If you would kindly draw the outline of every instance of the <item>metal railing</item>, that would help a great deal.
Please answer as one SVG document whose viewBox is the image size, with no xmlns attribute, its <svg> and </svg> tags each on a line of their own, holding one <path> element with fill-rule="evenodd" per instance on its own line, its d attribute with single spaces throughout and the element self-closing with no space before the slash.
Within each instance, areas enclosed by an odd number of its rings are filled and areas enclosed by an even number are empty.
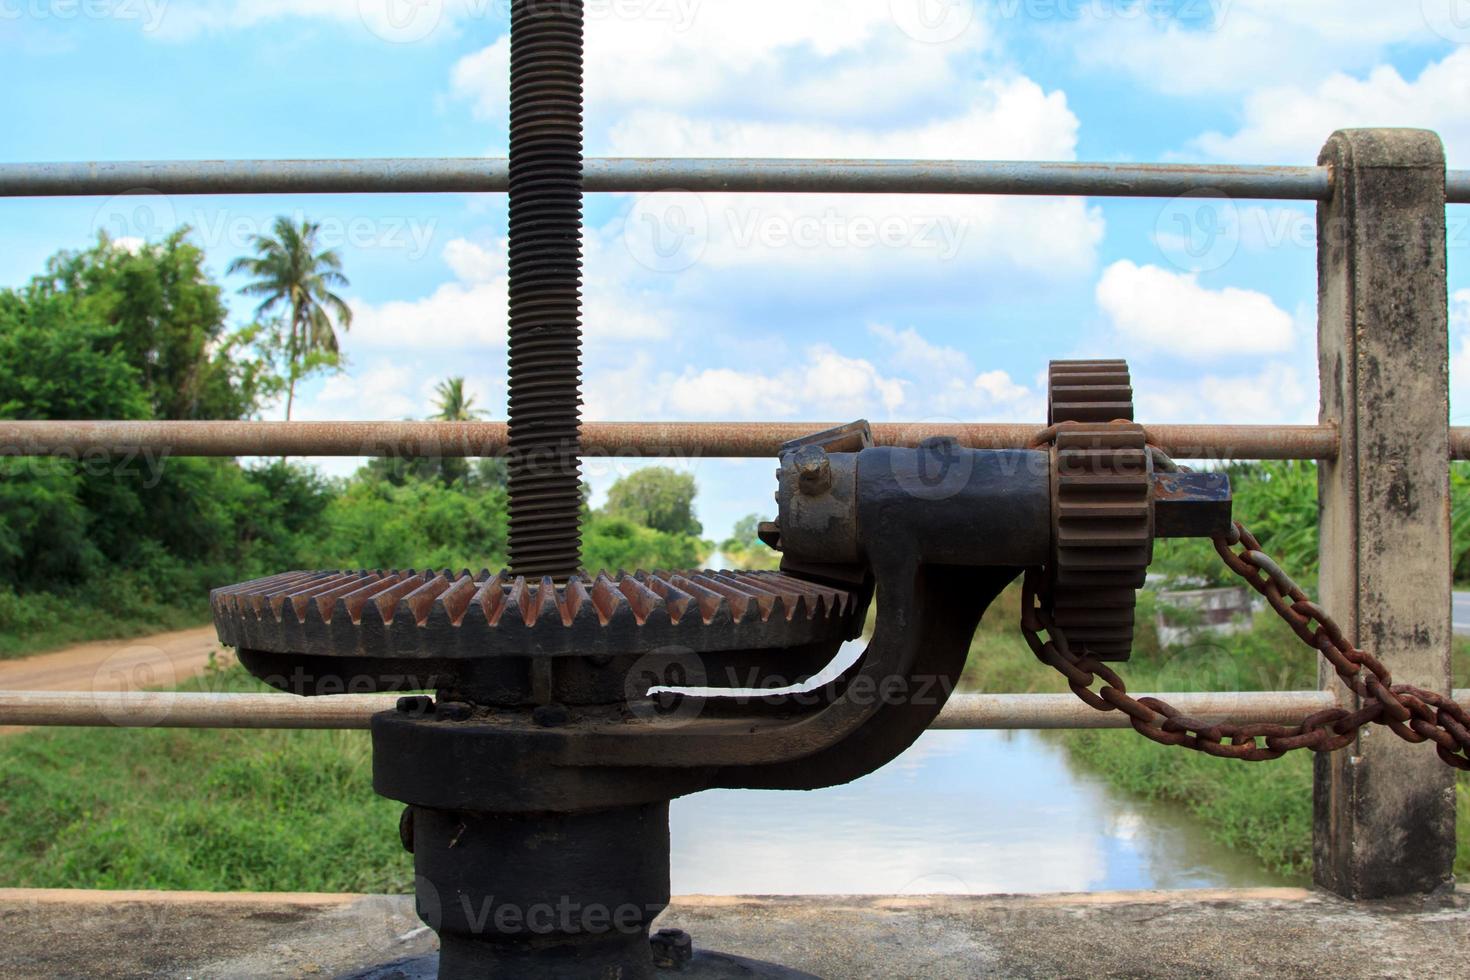
<svg viewBox="0 0 1470 980">
<path fill-rule="evenodd" d="M 345 695 L 308 699 L 288 695 L 191 692 L 151 692 L 0 691 L 0 723 L 13 726 L 274 729 L 369 729 L 372 715 L 395 708 L 397 695 Z M 1101 713 L 1068 694 L 986 694 L 956 693 L 949 698 L 931 730 L 1048 730 L 1129 729 L 1129 719 L 1123 713 Z M 1244 724 L 1290 724 L 1312 713 L 1340 707 L 1342 702 L 1329 691 L 1264 691 L 1137 695 L 1168 698 L 1180 711 L 1194 718 L 1228 718 Z M 1470 704 L 1469 689 L 1454 691 L 1456 699 Z"/>
<path fill-rule="evenodd" d="M 1333 171 L 1328 165 L 1311 167 L 942 160 L 699 158 L 589 158 L 583 163 L 586 192 L 653 192 L 675 190 L 695 192 L 1003 195 L 1220 198 L 1325 201 L 1333 196 Z M 290 160 L 61 162 L 0 164 L 0 197 L 53 196 L 96 196 L 146 192 L 170 195 L 504 192 L 508 190 L 509 160 L 480 158 L 381 158 Z M 1449 171 L 1446 176 L 1446 203 L 1470 203 L 1470 171 Z"/>
<path fill-rule="evenodd" d="M 1397 309 L 1428 309 L 1428 326 L 1418 333 L 1395 326 L 1394 344 L 1424 344 L 1439 376 L 1427 390 L 1443 402 L 1446 349 L 1434 341 L 1436 310 L 1441 324 L 1447 296 L 1443 263 L 1443 203 L 1470 203 L 1470 171 L 1449 171 L 1420 145 L 1378 135 L 1351 154 L 1332 152 L 1357 136 L 1338 134 L 1324 155 L 1332 165 L 1290 167 L 876 160 L 588 159 L 585 189 L 591 192 L 901 193 L 1253 198 L 1318 201 L 1320 219 L 1342 221 L 1349 232 L 1323 244 L 1320 337 L 1324 390 L 1323 422 L 1314 426 L 1149 425 L 1150 440 L 1177 458 L 1323 460 L 1324 600 L 1349 602 L 1344 625 L 1354 632 L 1372 629 L 1381 657 L 1396 670 L 1407 663 L 1415 684 L 1448 686 L 1448 567 L 1430 563 L 1436 579 L 1412 583 L 1430 598 L 1395 618 L 1387 611 L 1395 586 L 1370 583 L 1375 566 L 1406 575 L 1429 539 L 1448 547 L 1448 529 L 1423 512 L 1441 506 L 1423 476 L 1470 455 L 1470 428 L 1449 429 L 1430 404 L 1442 434 L 1416 444 L 1412 452 L 1433 457 L 1425 468 L 1404 467 L 1401 448 L 1379 444 L 1393 426 L 1374 421 L 1379 410 L 1407 425 L 1393 397 L 1424 400 L 1391 370 L 1375 378 L 1356 374 L 1390 315 L 1373 309 L 1374 270 L 1397 275 Z M 0 421 L 0 454 L 25 455 L 149 452 L 156 456 L 490 456 L 507 449 L 503 423 L 385 422 L 272 422 Z M 0 197 L 164 194 L 451 193 L 506 191 L 509 173 L 504 159 L 371 159 L 0 164 Z M 1422 760 L 1403 761 L 1402 746 L 1361 745 L 1346 770 L 1318 764 L 1318 880 L 1346 895 L 1365 896 L 1428 890 L 1446 875 L 1441 818 L 1433 847 L 1421 846 L 1426 874 L 1388 876 L 1360 846 L 1365 833 L 1413 835 L 1454 803 L 1442 787 L 1422 798 Z M 393 699 L 370 695 L 308 700 L 282 695 L 162 693 L 0 692 L 0 724 L 292 728 L 361 728 Z M 607 423 L 585 423 L 581 442 L 587 455 L 769 457 L 787 440 L 824 427 L 825 423 Z M 1068 696 L 964 694 L 951 699 L 936 728 L 1126 728 L 1126 717 L 1097 713 Z M 1321 691 L 1167 695 L 1174 704 L 1196 716 L 1280 723 L 1341 703 L 1329 684 Z M 949 435 L 976 449 L 1027 446 L 1039 426 L 978 424 L 876 424 L 879 443 L 913 445 L 933 435 Z M 1428 237 L 1429 268 L 1398 269 L 1374 222 L 1405 223 Z M 1416 499 L 1406 524 L 1429 529 L 1394 541 L 1370 526 L 1369 508 L 1394 504 L 1393 492 Z M 1429 647 L 1442 647 L 1444 668 L 1426 667 L 1412 618 L 1427 609 L 1436 612 Z M 1393 793 L 1428 809 L 1399 819 L 1374 803 Z M 1426 194 L 1405 196 L 1391 178 Z M 1437 246 L 1432 209 L 1440 207 Z M 1442 176 L 1443 199 L 1432 200 Z"/>
</svg>

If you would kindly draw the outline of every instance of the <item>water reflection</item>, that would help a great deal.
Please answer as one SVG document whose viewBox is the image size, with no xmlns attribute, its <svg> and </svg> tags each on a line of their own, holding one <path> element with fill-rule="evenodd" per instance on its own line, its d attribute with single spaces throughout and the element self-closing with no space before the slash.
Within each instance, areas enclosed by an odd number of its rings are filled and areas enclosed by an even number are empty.
<svg viewBox="0 0 1470 980">
<path fill-rule="evenodd" d="M 1253 862 L 1203 839 L 1179 810 L 1125 800 L 1088 773 L 1075 770 L 1059 744 L 1036 733 L 983 732 L 927 732 L 908 752 L 884 769 L 847 786 L 812 792 L 714 791 L 675 801 L 671 809 L 673 886 L 676 894 L 901 894 L 1043 892 L 1157 888 L 1242 887 L 1295 883 L 1270 874 Z"/>
</svg>

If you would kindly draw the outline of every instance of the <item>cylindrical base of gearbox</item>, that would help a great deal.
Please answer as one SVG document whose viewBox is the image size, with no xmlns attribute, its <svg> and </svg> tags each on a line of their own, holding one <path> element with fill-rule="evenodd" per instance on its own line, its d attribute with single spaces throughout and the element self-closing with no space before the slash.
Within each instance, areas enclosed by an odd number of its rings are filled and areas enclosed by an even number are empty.
<svg viewBox="0 0 1470 980">
<path fill-rule="evenodd" d="M 612 809 L 566 813 L 479 813 L 413 808 L 412 834 L 418 915 L 440 936 L 439 977 L 443 980 L 492 977 L 540 978 L 653 978 L 656 972 L 649 942 L 649 925 L 669 902 L 669 838 L 667 801 Z"/>
</svg>

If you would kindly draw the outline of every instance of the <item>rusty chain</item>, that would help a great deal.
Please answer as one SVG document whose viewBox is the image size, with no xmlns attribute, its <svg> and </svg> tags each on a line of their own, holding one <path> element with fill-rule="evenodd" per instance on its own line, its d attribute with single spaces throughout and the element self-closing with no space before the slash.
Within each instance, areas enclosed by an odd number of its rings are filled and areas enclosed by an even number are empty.
<svg viewBox="0 0 1470 980">
<path fill-rule="evenodd" d="M 1215 548 L 1228 567 L 1260 593 L 1303 642 L 1320 653 L 1359 700 L 1357 709 L 1333 708 L 1313 713 L 1296 725 L 1211 723 L 1189 717 L 1157 697 L 1132 698 L 1122 677 L 1108 665 L 1071 647 L 1047 610 L 1048 586 L 1043 569 L 1029 569 L 1024 576 L 1021 621 L 1022 632 L 1036 657 L 1062 674 L 1076 696 L 1099 711 L 1123 711 L 1140 734 L 1160 744 L 1184 747 L 1220 757 L 1257 761 L 1271 761 L 1302 747 L 1323 754 L 1352 745 L 1363 726 L 1383 724 L 1409 743 L 1433 742 L 1440 758 L 1453 767 L 1470 772 L 1470 712 L 1449 697 L 1407 684 L 1394 684 L 1389 671 L 1374 655 L 1354 647 L 1330 615 L 1317 604 L 1261 549 L 1259 541 L 1237 521 L 1229 534 L 1214 538 Z"/>
</svg>

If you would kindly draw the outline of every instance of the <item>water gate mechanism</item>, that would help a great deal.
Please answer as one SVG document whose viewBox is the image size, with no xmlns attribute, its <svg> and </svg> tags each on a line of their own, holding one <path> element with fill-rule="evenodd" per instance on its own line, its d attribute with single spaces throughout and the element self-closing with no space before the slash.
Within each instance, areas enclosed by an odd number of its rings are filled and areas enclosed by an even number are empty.
<svg viewBox="0 0 1470 980">
<path fill-rule="evenodd" d="M 1011 581 L 1024 577 L 1023 631 L 1040 659 L 1065 674 L 1078 695 L 1102 710 L 1123 710 L 1152 739 L 1221 755 L 1268 760 L 1296 747 L 1327 751 L 1346 745 L 1362 725 L 1383 722 L 1411 741 L 1433 740 L 1445 761 L 1470 769 L 1470 718 L 1454 701 L 1393 683 L 1378 661 L 1356 648 L 1231 518 L 1229 482 L 1222 474 L 1184 472 L 1156 450 L 1133 418 L 1131 380 L 1122 361 L 1057 362 L 1051 365 L 1049 419 L 1030 450 L 973 450 L 943 439 L 912 448 L 873 445 L 865 422 L 811 435 L 783 448 L 777 478 L 778 520 L 762 527 L 762 539 L 782 553 L 780 572 L 585 572 L 579 568 L 580 279 L 582 3 L 515 0 L 511 19 L 509 572 L 294 571 L 214 591 L 211 602 L 220 637 L 255 676 L 297 695 L 433 690 L 373 719 L 374 789 L 407 805 L 399 831 L 415 862 L 418 913 L 442 940 L 437 966 L 398 964 L 398 976 L 436 969 L 440 977 L 796 976 L 779 967 L 693 949 L 686 934 L 648 929 L 669 900 L 668 801 L 708 788 L 810 789 L 850 782 L 896 758 L 931 724 L 955 686 L 980 615 Z M 1195 723 L 1156 699 L 1135 700 L 1109 663 L 1128 659 L 1136 601 L 1157 537 L 1205 536 L 1358 693 L 1360 709 L 1322 712 L 1293 727 Z M 875 601 L 874 631 L 861 657 L 823 683 L 811 683 L 861 631 Z"/>
</svg>

